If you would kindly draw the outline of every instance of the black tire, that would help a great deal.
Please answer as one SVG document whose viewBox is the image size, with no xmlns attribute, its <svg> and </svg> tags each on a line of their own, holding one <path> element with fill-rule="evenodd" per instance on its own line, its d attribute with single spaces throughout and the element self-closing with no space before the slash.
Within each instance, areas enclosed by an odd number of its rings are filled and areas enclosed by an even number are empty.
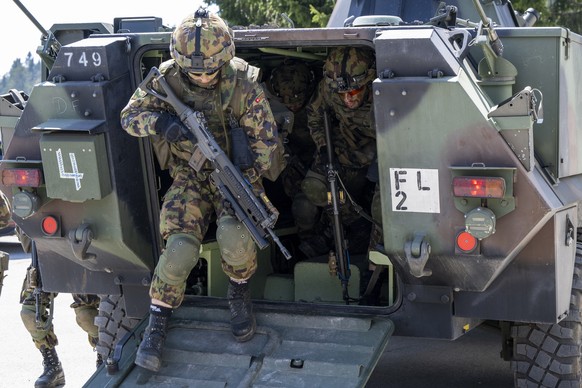
<svg viewBox="0 0 582 388">
<path fill-rule="evenodd" d="M 141 320 L 133 318 L 128 318 L 126 314 L 125 303 L 125 299 L 123 295 L 102 295 L 99 308 L 99 313 L 94 322 L 99 329 L 99 336 L 98 343 L 96 347 L 97 352 L 105 359 L 109 358 L 113 354 L 116 344 L 122 339 L 124 335 L 131 331 Z"/>
<path fill-rule="evenodd" d="M 568 316 L 557 324 L 517 324 L 512 327 L 511 334 L 513 341 L 513 355 L 511 366 L 514 373 L 514 383 L 516 387 L 581 387 L 582 377 L 581 365 L 582 327 L 582 243 L 578 242 L 576 252 L 570 308 Z"/>
</svg>

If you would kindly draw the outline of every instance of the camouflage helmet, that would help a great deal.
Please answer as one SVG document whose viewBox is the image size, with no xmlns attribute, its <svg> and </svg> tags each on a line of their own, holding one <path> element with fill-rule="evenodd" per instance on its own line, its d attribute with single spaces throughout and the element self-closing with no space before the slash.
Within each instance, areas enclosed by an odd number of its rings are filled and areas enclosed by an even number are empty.
<svg viewBox="0 0 582 388">
<path fill-rule="evenodd" d="M 286 60 L 273 70 L 270 77 L 270 83 L 274 93 L 286 105 L 304 105 L 311 95 L 314 85 L 314 74 L 310 67 L 303 61 L 291 60 Z"/>
<path fill-rule="evenodd" d="M 372 51 L 363 48 L 347 47 L 333 48 L 329 53 L 323 68 L 325 81 L 332 91 L 337 92 L 347 92 L 358 89 L 362 87 L 373 80 L 375 76 L 374 61 L 374 57 Z"/>
<path fill-rule="evenodd" d="M 200 73 L 204 72 L 209 73 L 215 72 L 234 57 L 235 49 L 234 43 L 228 27 L 224 21 L 216 15 L 210 13 L 204 9 L 199 9 L 196 13 L 185 18 L 173 32 L 170 47 L 171 56 L 184 71 Z"/>
</svg>

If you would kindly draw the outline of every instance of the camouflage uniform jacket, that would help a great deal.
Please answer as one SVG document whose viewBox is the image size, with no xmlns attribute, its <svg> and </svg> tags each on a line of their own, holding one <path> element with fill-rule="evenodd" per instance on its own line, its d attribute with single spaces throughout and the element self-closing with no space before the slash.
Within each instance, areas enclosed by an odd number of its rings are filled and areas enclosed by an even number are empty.
<svg viewBox="0 0 582 388">
<path fill-rule="evenodd" d="M 269 104 L 261 87 L 256 81 L 258 70 L 239 58 L 234 58 L 221 69 L 218 83 L 215 88 L 209 89 L 199 87 L 191 83 L 172 59 L 161 64 L 159 69 L 179 98 L 194 110 L 203 112 L 207 120 L 209 129 L 222 149 L 228 154 L 230 149 L 229 120 L 232 116 L 248 136 L 250 146 L 255 158 L 254 167 L 244 172 L 248 179 L 253 182 L 270 169 L 274 152 L 277 146 L 277 128 Z M 141 137 L 155 134 L 155 123 L 162 112 L 167 111 L 175 114 L 172 107 L 166 103 L 138 88 L 121 113 L 121 125 L 130 135 Z M 175 168 L 184 168 L 192 155 L 193 145 L 189 140 L 169 144 L 172 156 L 169 164 L 170 174 L 175 177 Z M 159 90 L 154 81 L 153 88 Z M 199 176 L 201 180 L 206 176 Z"/>
<path fill-rule="evenodd" d="M 376 153 L 376 140 L 374 115 L 371 92 L 372 87 L 368 86 L 367 95 L 362 105 L 357 109 L 353 110 L 346 107 L 338 94 L 331 91 L 324 81 L 320 81 L 317 90 L 306 108 L 308 117 L 307 122 L 309 130 L 318 150 L 326 144 L 323 113 L 327 111 L 329 120 L 331 138 L 334 150 L 340 164 L 346 167 L 358 168 L 369 166 L 374 160 Z"/>
</svg>

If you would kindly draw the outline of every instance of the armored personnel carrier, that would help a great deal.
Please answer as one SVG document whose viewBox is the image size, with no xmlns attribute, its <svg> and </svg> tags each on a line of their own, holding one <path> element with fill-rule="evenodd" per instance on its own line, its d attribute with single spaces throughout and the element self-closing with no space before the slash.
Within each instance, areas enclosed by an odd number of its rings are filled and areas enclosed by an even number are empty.
<svg viewBox="0 0 582 388">
<path fill-rule="evenodd" d="M 251 342 L 237 345 L 229 335 L 225 296 L 227 285 L 212 232 L 204 243 L 199 264 L 191 274 L 186 301 L 173 315 L 161 372 L 149 375 L 132 364 L 145 324 L 151 274 L 163 245 L 157 229 L 161 199 L 169 184 L 167 172 L 160 168 L 149 139 L 130 138 L 120 127 L 119 113 L 150 70 L 169 58 L 170 32 L 158 18 L 118 18 L 111 24 L 53 25 L 45 45 L 49 65 L 42 81 L 32 91 L 13 126 L 1 126 L 5 145 L 1 189 L 12 202 L 14 222 L 34 240 L 45 291 L 101 294 L 99 350 L 108 360 L 86 386 L 178 385 L 301 386 L 363 386 L 392 334 L 454 340 L 486 321 L 498 321 L 503 330 L 502 356 L 512 364 L 516 386 L 581 386 L 581 247 L 580 240 L 582 185 L 582 136 L 581 98 L 582 36 L 560 27 L 535 27 L 536 11 L 516 12 L 509 1 L 338 1 L 327 28 L 235 29 L 236 55 L 261 69 L 264 78 L 287 57 L 306 60 L 320 79 L 322 63 L 330 49 L 341 46 L 366 47 L 375 51 L 376 75 L 373 86 L 383 241 L 372 253 L 362 248 L 362 234 L 348 234 L 349 262 L 348 300 L 330 256 L 307 257 L 301 253 L 289 206 L 277 181 L 268 183 L 271 197 L 281 214 L 274 232 L 293 257 L 288 261 L 273 243 L 259 252 L 259 268 L 252 285 L 259 330 Z M 360 303 L 368 284 L 364 274 L 370 260 L 380 269 L 373 277 L 381 292 L 375 305 Z M 15 100 L 3 94 L 2 104 L 13 104 Z"/>
</svg>

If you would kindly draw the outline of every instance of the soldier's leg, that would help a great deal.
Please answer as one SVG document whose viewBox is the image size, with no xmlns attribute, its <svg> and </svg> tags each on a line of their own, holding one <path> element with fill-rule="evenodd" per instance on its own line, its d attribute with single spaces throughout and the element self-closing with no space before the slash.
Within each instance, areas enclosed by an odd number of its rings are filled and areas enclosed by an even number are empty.
<svg viewBox="0 0 582 388">
<path fill-rule="evenodd" d="M 318 170 L 309 170 L 301 183 L 301 192 L 294 197 L 292 207 L 292 211 L 295 222 L 298 229 L 298 236 L 300 240 L 299 250 L 308 258 L 312 258 L 320 255 L 327 254 L 332 245 L 332 233 L 328 229 L 329 224 L 327 215 L 320 210 L 328 205 L 327 190 L 327 181 L 324 175 Z"/>
<path fill-rule="evenodd" d="M 162 350 L 166 335 L 167 325 L 173 310 L 181 304 L 184 295 L 187 277 L 198 261 L 200 244 L 208 228 L 212 211 L 212 205 L 208 199 L 208 191 L 192 176 L 190 171 L 177 172 L 172 186 L 165 195 L 160 217 L 160 229 L 163 236 L 167 241 L 165 249 L 161 256 L 155 269 L 150 290 L 151 301 L 149 323 L 137 353 L 135 363 L 144 368 L 155 371 L 160 370 Z"/>
<path fill-rule="evenodd" d="M 0 294 L 1 294 L 3 283 L 3 281 L 5 277 L 4 273 L 7 269 L 8 271 L 9 259 L 9 254 L 5 252 L 1 251 L 0 252 Z"/>
<path fill-rule="evenodd" d="M 69 306 L 74 309 L 77 324 L 87 333 L 90 346 L 94 351 L 97 344 L 99 335 L 98 328 L 95 324 L 95 319 L 98 314 L 100 300 L 97 295 L 87 294 L 72 294 L 74 302 Z M 96 366 L 99 367 L 103 361 L 100 354 L 97 354 Z"/>
<path fill-rule="evenodd" d="M 58 340 L 54 332 L 50 316 L 49 318 L 49 310 L 56 294 L 52 294 L 41 292 L 39 296 L 40 300 L 39 310 L 40 318 L 38 325 L 36 321 L 36 308 L 34 290 L 28 286 L 27 280 L 25 277 L 21 293 L 21 318 L 26 328 L 29 332 L 35 345 L 42 353 L 44 371 L 35 383 L 35 387 L 52 387 L 65 384 L 65 380 L 64 373 L 55 348 L 58 344 Z"/>
<path fill-rule="evenodd" d="M 379 279 L 381 273 L 385 271 L 385 267 L 386 266 L 379 266 L 384 268 L 379 268 L 369 260 L 368 265 L 368 271 L 363 274 L 362 286 L 364 287 L 360 304 L 367 305 L 378 305 L 380 301 L 380 295 L 382 283 Z M 371 215 L 375 223 L 372 228 L 369 241 L 368 252 L 376 250 L 378 245 L 383 243 L 382 217 L 381 210 L 381 201 L 379 184 L 377 184 L 375 188 L 374 194 L 371 207 Z"/>
<path fill-rule="evenodd" d="M 221 254 L 223 271 L 230 278 L 227 295 L 231 316 L 231 326 L 233 335 L 237 341 L 242 342 L 250 340 L 256 331 L 256 320 L 252 312 L 251 296 L 248 282 L 256 270 L 257 266 L 256 247 L 246 227 L 233 217 L 222 211 L 219 216 L 217 223 L 217 240 Z"/>
</svg>

